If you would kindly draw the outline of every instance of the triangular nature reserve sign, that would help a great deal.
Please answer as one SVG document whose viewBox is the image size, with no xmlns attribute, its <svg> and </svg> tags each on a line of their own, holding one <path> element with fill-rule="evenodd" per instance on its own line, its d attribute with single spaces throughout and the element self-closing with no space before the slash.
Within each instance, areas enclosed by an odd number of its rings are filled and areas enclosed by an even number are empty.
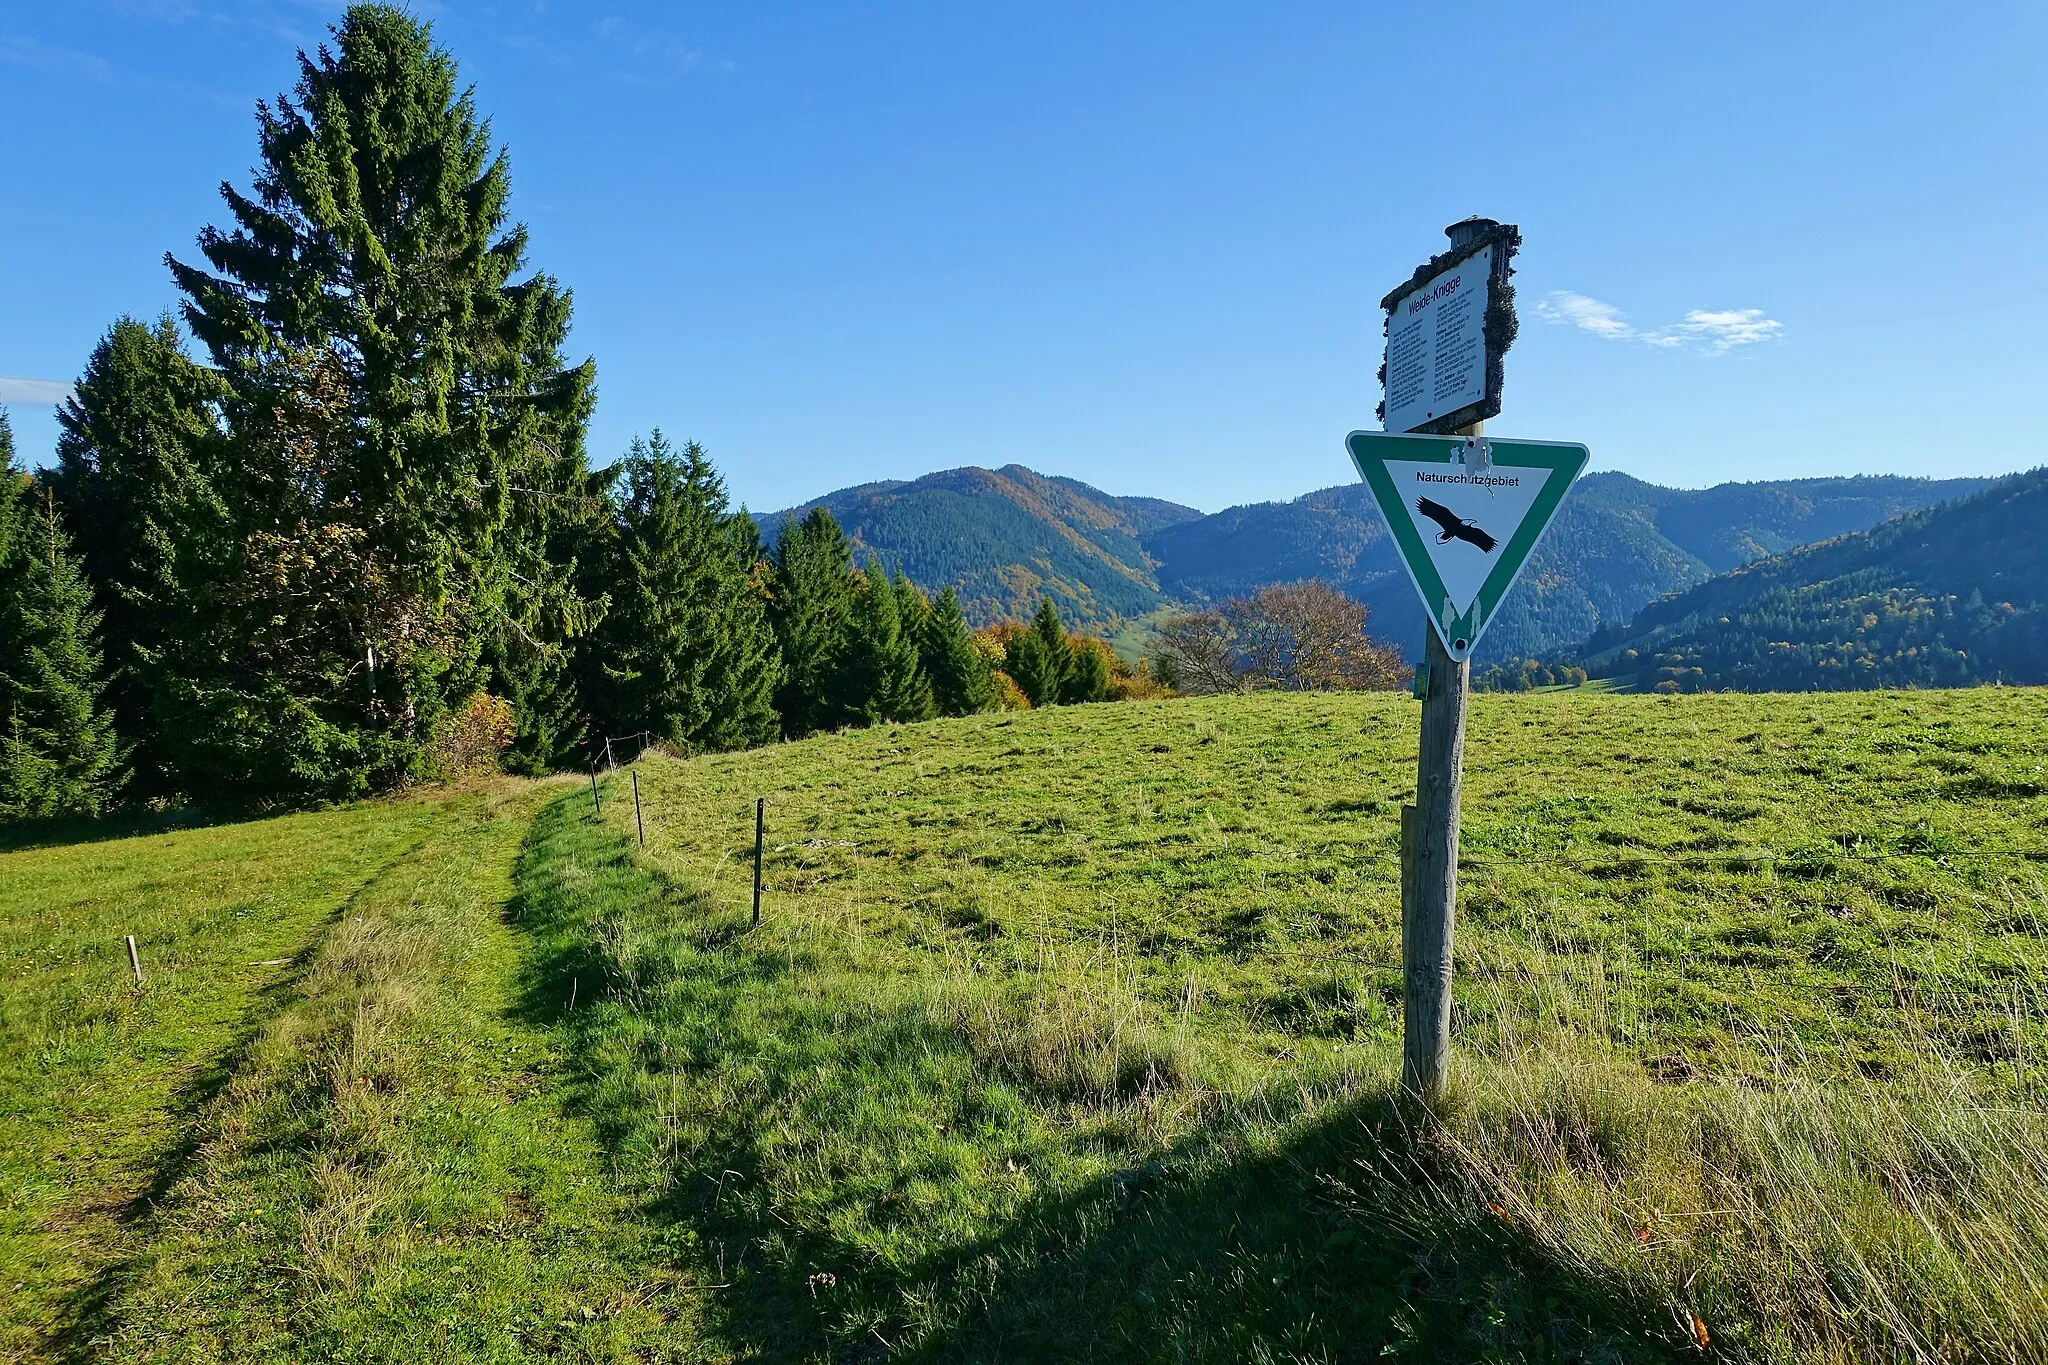
<svg viewBox="0 0 2048 1365">
<path fill-rule="evenodd" d="M 1453 660 L 1467 660 L 1590 456 L 1587 448 L 1579 444 L 1356 431 L 1347 438 L 1347 448 L 1385 518 L 1433 627 Z"/>
</svg>

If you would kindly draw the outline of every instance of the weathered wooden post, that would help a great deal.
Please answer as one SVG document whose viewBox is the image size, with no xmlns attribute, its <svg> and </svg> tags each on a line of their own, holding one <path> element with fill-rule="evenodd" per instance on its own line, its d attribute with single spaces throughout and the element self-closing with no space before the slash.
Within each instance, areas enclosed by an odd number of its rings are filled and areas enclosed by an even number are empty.
<svg viewBox="0 0 2048 1365">
<path fill-rule="evenodd" d="M 1483 422 L 1500 412 L 1504 354 L 1516 333 L 1509 263 L 1521 240 L 1518 228 L 1475 217 L 1446 228 L 1452 248 L 1428 261 L 1381 301 L 1387 325 L 1380 432 L 1353 431 L 1346 443 L 1386 522 L 1430 622 L 1416 688 L 1422 707 L 1415 804 L 1401 810 L 1401 899 L 1404 994 L 1403 1086 L 1425 1099 L 1437 1096 L 1447 1083 L 1461 790 L 1470 654 L 1588 457 L 1583 445 L 1487 439 Z"/>
<path fill-rule="evenodd" d="M 1404 1035 L 1403 1082 L 1408 1090 L 1427 1097 L 1440 1091 L 1447 1078 L 1462 768 L 1469 675 L 1468 660 L 1452 660 L 1435 633 L 1428 633 L 1426 649 L 1427 678 L 1423 698 L 1415 806 L 1404 843 L 1406 897 L 1403 903 Z"/>
<path fill-rule="evenodd" d="M 125 941 L 134 979 L 137 984 L 142 983 L 143 977 L 136 940 L 133 935 L 126 935 Z"/>
<path fill-rule="evenodd" d="M 596 817 L 601 818 L 602 812 L 601 798 L 598 785 L 595 764 L 593 764 L 590 774 L 594 805 L 594 813 Z"/>
<path fill-rule="evenodd" d="M 754 850 L 753 873 L 752 926 L 758 928 L 761 921 L 761 915 L 765 818 L 765 797 L 757 797 L 756 822 L 756 834 Z"/>
<path fill-rule="evenodd" d="M 637 768 L 632 768 L 628 770 L 631 777 L 636 824 L 639 845 L 645 848 L 644 825 L 642 818 L 641 803 L 637 779 Z"/>
</svg>

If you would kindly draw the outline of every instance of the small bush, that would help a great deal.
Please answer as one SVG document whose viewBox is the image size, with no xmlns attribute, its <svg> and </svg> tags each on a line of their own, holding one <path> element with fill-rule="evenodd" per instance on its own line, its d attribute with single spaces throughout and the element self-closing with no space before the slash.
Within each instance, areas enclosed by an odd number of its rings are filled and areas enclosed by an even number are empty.
<svg viewBox="0 0 2048 1365">
<path fill-rule="evenodd" d="M 478 692 L 449 716 L 432 748 L 431 768 L 439 777 L 450 778 L 498 772 L 500 757 L 510 745 L 516 733 L 516 724 L 510 703 L 486 692 Z"/>
</svg>

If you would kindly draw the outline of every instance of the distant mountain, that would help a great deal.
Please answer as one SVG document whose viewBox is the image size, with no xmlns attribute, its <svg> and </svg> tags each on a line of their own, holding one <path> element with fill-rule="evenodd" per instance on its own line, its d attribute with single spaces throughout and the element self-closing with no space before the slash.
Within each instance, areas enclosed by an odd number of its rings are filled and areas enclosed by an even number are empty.
<svg viewBox="0 0 2048 1365">
<path fill-rule="evenodd" d="M 1705 581 L 1716 572 L 1781 549 L 1867 527 L 1904 511 L 1977 492 L 1989 479 L 1924 480 L 1886 476 L 1723 485 L 1700 491 L 1663 488 L 1620 473 L 1596 473 L 1580 479 L 1477 652 L 1482 660 L 1538 656 L 1567 647 L 1606 623 L 1625 621 L 1653 600 Z M 1328 578 L 1372 607 L 1379 631 L 1419 649 L 1426 623 L 1368 490 L 1357 484 L 1334 487 L 1288 502 L 1238 507 L 1157 531 L 1145 538 L 1163 593 L 1182 601 L 1212 600 L 1247 592 L 1264 583 L 1310 577 Z"/>
<path fill-rule="evenodd" d="M 2048 683 L 2048 549 L 2040 530 L 2048 521 L 2048 468 L 2002 480 L 1963 500 L 1908 513 L 1875 527 L 1746 565 L 1646 607 L 1626 627 L 1611 627 L 1586 642 L 1583 661 L 1594 676 L 1619 678 L 1645 690 L 1834 690 L 1871 687 L 1954 686 L 1999 680 L 2016 683 Z"/>
<path fill-rule="evenodd" d="M 829 510 L 856 543 L 858 554 L 874 553 L 924 587 L 954 585 L 971 620 L 978 624 L 1030 615 L 1042 594 L 1050 596 L 1070 623 L 1103 629 L 1156 610 L 1166 601 L 1142 542 L 1146 534 L 1203 516 L 1198 510 L 1158 499 L 1112 496 L 1074 479 L 1044 476 L 1017 464 L 992 471 L 973 467 L 943 471 L 910 481 L 879 482 L 846 489 L 763 518 L 764 535 L 772 542 L 783 524 L 819 505 Z"/>
<path fill-rule="evenodd" d="M 1339 485 L 1288 502 L 1247 505 L 1208 515 L 1167 501 L 1112 496 L 1072 479 L 1048 477 L 1014 464 L 995 471 L 963 467 L 911 481 L 862 484 L 763 519 L 771 540 L 783 521 L 819 504 L 831 510 L 860 545 L 929 587 L 953 583 L 977 624 L 1027 614 L 1044 591 L 1070 620 L 1104 631 L 1169 605 L 1197 605 L 1303 577 L 1327 578 L 1372 607 L 1377 632 L 1419 649 L 1426 624 L 1369 493 L 1362 484 Z M 1990 480 L 1868 477 L 1720 485 L 1703 491 L 1662 488 L 1617 472 L 1582 477 L 1479 650 L 1481 661 L 1552 655 L 1576 645 L 1605 624 L 1627 621 L 1654 600 L 1707 581 L 1716 573 L 1790 547 L 1869 527 L 1897 514 L 1977 492 Z"/>
</svg>

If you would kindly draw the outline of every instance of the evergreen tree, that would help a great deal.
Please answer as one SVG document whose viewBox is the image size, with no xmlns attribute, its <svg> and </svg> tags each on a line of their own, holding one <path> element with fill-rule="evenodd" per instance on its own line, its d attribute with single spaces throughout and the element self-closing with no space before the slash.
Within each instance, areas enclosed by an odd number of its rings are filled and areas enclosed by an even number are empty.
<svg viewBox="0 0 2048 1365">
<path fill-rule="evenodd" d="M 549 276 L 520 279 L 527 233 L 508 221 L 509 173 L 454 66 L 426 26 L 391 6 L 356 4 L 333 30 L 333 43 L 302 59 L 296 93 L 258 107 L 260 159 L 253 196 L 222 188 L 236 227 L 200 236 L 210 272 L 170 260 L 190 326 L 226 382 L 227 465 L 210 482 L 224 503 L 234 548 L 209 599 L 221 613 L 164 671 L 176 681 L 161 699 L 190 785 L 225 784 L 250 797 L 343 796 L 415 771 L 442 718 L 486 682 L 508 638 L 548 648 L 579 613 L 565 570 L 547 555 L 554 521 L 579 490 L 594 370 L 563 361 L 571 299 Z"/>
<path fill-rule="evenodd" d="M 1030 627 L 1013 637 L 1006 653 L 1005 670 L 1036 708 L 1059 703 L 1071 665 L 1068 642 L 1056 610 L 1049 597 L 1042 597 Z"/>
<path fill-rule="evenodd" d="M 871 560 L 853 600 L 850 629 L 837 692 L 844 709 L 867 724 L 927 720 L 936 714 L 930 683 L 923 673 L 916 641 L 903 630 L 900 595 L 878 563 Z"/>
<path fill-rule="evenodd" d="M 217 457 L 220 437 L 216 409 L 223 392 L 218 376 L 190 360 L 168 315 L 151 327 L 125 315 L 99 340 L 77 385 L 58 411 L 57 465 L 50 483 L 105 621 L 101 633 L 111 676 L 107 696 L 136 765 L 136 789 L 147 794 L 166 794 L 170 783 L 154 687 L 145 660 L 161 657 L 168 642 L 190 632 L 200 608 L 191 591 L 220 575 L 231 547 L 226 538 L 225 509 L 209 483 L 208 464 Z"/>
<path fill-rule="evenodd" d="M 23 534 L 21 528 L 26 519 L 27 495 L 31 486 L 29 478 L 15 465 L 15 447 L 10 414 L 4 405 L 0 405 L 0 567 L 12 563 L 16 544 Z"/>
<path fill-rule="evenodd" d="M 488 655 L 493 671 L 491 690 L 511 704 L 516 732 L 500 761 L 508 771 L 533 776 L 582 764 L 589 734 L 590 674 L 597 670 L 591 646 L 608 604 L 599 570 L 615 537 L 610 491 L 616 470 L 576 471 L 558 468 L 562 490 L 545 500 L 529 499 L 514 541 L 530 567 L 521 575 L 532 582 L 549 584 L 545 591 L 522 593 L 528 621 L 507 617 Z"/>
<path fill-rule="evenodd" d="M 953 587 L 949 584 L 926 614 L 920 638 L 920 653 L 925 671 L 931 682 L 935 703 L 942 714 L 955 716 L 973 714 L 989 709 L 995 701 L 995 686 L 988 660 L 976 647 Z"/>
<path fill-rule="evenodd" d="M 124 780 L 112 715 L 102 704 L 101 651 L 93 635 L 100 623 L 85 577 L 69 549 L 47 490 L 40 508 L 17 521 L 12 558 L 0 590 L 0 695 L 6 696 L 7 714 L 0 718 L 0 819 L 72 814 L 98 815 L 109 806 Z M 15 481 L 9 449 L 4 467 L 9 481 Z"/>
<path fill-rule="evenodd" d="M 840 678 L 851 620 L 854 579 L 850 544 L 829 512 L 820 506 L 811 510 L 801 521 L 784 525 L 771 559 L 771 615 L 784 667 L 784 680 L 775 697 L 785 736 L 798 737 L 841 724 L 853 717 L 838 704 L 835 688 Z"/>
<path fill-rule="evenodd" d="M 1101 642 L 1090 639 L 1070 639 L 1067 643 L 1070 666 L 1060 688 L 1060 700 L 1067 704 L 1105 701 L 1109 696 L 1110 672 L 1106 648 Z"/>
<path fill-rule="evenodd" d="M 636 440 L 623 467 L 611 601 L 600 637 L 605 659 L 607 723 L 619 730 L 647 728 L 664 741 L 692 750 L 724 750 L 766 742 L 777 732 L 772 696 L 780 673 L 774 637 L 744 554 L 752 551 L 740 517 L 728 513 L 725 487 L 696 442 L 675 449 L 657 429 L 646 443 Z"/>
<path fill-rule="evenodd" d="M 921 669 L 923 665 L 922 646 L 933 608 L 925 594 L 910 581 L 899 565 L 892 576 L 892 586 L 896 594 L 899 621 L 906 638 L 918 649 Z"/>
<path fill-rule="evenodd" d="M 0 625 L 4 625 L 9 607 L 27 567 L 26 549 L 31 479 L 15 465 L 15 448 L 10 416 L 4 406 L 0 406 Z M 12 711 L 9 676 L 4 666 L 0 666 L 0 726 Z M 0 637 L 0 651 L 6 647 L 5 637 Z"/>
</svg>

